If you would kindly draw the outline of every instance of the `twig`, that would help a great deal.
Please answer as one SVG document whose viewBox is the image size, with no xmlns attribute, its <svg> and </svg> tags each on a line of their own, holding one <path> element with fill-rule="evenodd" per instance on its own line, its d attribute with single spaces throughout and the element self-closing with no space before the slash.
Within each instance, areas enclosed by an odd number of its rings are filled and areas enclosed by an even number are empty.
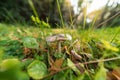
<svg viewBox="0 0 120 80">
<path fill-rule="evenodd" d="M 91 64 L 95 63 L 104 62 L 115 60 L 120 59 L 120 57 L 115 57 L 113 58 L 105 59 L 92 61 L 81 63 L 84 64 Z M 78 62 L 78 64 L 79 64 L 79 63 Z"/>
<path fill-rule="evenodd" d="M 120 57 L 115 57 L 113 58 L 105 59 L 92 61 L 80 63 L 75 64 L 74 66 L 76 66 L 82 64 L 86 65 L 87 64 L 91 64 L 95 63 L 104 62 L 115 60 L 120 59 Z M 45 76 L 44 78 L 46 78 L 55 74 L 61 71 L 63 71 L 70 68 L 71 67 L 66 66 L 68 67 L 65 67 L 55 72 Z"/>
</svg>

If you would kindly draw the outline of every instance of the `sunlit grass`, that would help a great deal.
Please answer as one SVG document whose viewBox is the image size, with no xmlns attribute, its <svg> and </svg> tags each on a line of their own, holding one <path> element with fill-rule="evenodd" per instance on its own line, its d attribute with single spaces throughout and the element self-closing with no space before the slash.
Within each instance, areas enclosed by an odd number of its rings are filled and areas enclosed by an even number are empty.
<svg viewBox="0 0 120 80">
<path fill-rule="evenodd" d="M 120 43 L 120 27 L 108 28 L 101 28 L 92 30 L 86 29 L 87 30 L 75 29 L 69 29 L 65 28 L 59 29 L 61 28 L 56 29 L 48 28 L 44 28 L 42 29 L 37 27 L 31 26 L 25 26 L 17 24 L 16 25 L 2 24 L 1 22 L 0 27 L 0 47 L 7 49 L 5 53 L 9 52 L 10 54 L 10 55 L 6 55 L 5 58 L 9 58 L 12 57 L 12 55 L 16 54 L 18 55 L 16 56 L 13 57 L 16 57 L 23 60 L 25 59 L 21 59 L 27 55 L 27 49 L 30 50 L 31 50 L 31 56 L 29 56 L 30 58 L 44 60 L 42 59 L 47 60 L 47 58 L 43 58 L 44 54 L 40 54 L 43 53 L 45 53 L 46 56 L 46 52 L 43 51 L 49 50 L 49 53 L 47 53 L 52 55 L 50 56 L 57 60 L 58 60 L 59 57 L 62 61 L 62 58 L 66 61 L 71 64 L 68 64 L 65 68 L 61 68 L 60 72 L 64 71 L 65 72 L 63 75 L 66 73 L 64 69 L 69 70 L 68 68 L 74 69 L 73 68 L 71 68 L 76 66 L 72 66 L 72 67 L 69 65 L 74 64 L 72 62 L 68 62 L 66 59 L 66 58 L 71 60 L 73 59 L 69 56 L 67 56 L 68 54 L 72 55 L 72 52 L 70 51 L 75 51 L 77 56 L 78 57 L 82 56 L 84 57 L 83 58 L 79 64 L 79 62 L 74 65 L 81 64 L 89 64 L 87 67 L 91 68 L 88 70 L 92 71 L 91 69 L 95 70 L 93 71 L 98 71 L 97 75 L 96 73 L 93 73 L 91 72 L 87 75 L 92 78 L 90 79 L 93 80 L 94 77 L 89 76 L 91 75 L 94 76 L 94 74 L 97 80 L 98 76 L 98 75 L 103 76 L 103 75 L 99 74 L 104 71 L 104 74 L 106 74 L 106 71 L 102 70 L 101 69 L 102 68 L 107 69 L 108 71 L 107 67 L 112 68 L 114 68 L 118 66 L 119 65 L 119 61 L 116 60 L 118 59 L 120 59 L 119 55 L 120 47 L 119 49 Z M 72 41 L 68 41 L 64 42 L 64 45 L 62 42 L 62 49 L 60 46 L 59 50 L 55 44 L 51 44 L 51 46 L 48 44 L 46 44 L 46 36 L 52 35 L 55 34 L 69 34 L 73 37 Z M 99 62 L 106 62 L 103 67 L 101 65 L 98 67 L 97 68 L 91 67 L 95 65 L 91 63 L 101 63 Z M 31 48 L 34 48 L 32 44 L 32 47 L 30 42 L 27 41 L 31 41 L 34 42 L 35 40 L 35 43 L 37 46 L 36 50 Z M 59 53 L 65 53 L 66 56 L 67 57 L 63 57 L 63 54 L 59 56 L 57 50 L 60 51 Z M 113 60 L 115 60 L 115 61 L 110 64 L 107 64 L 107 60 L 108 61 L 109 61 L 108 63 Z M 39 49 L 40 51 L 39 54 L 33 55 L 34 53 L 38 53 Z M 47 74 L 46 73 L 45 78 L 47 75 L 49 79 L 49 75 Z M 9 43 L 8 47 L 4 44 L 8 44 Z M 52 75 L 50 74 L 52 76 L 54 77 L 55 76 L 53 73 Z M 83 55 L 87 54 L 86 55 L 86 57 L 83 56 Z M 45 62 L 45 65 L 49 65 L 48 63 L 46 64 Z M 85 68 L 86 71 L 89 69 Z M 60 74 L 58 73 L 55 74 L 58 75 Z M 82 74 L 85 75 L 86 75 L 86 73 Z M 73 74 L 70 76 L 74 76 Z M 39 48 L 38 46 L 40 46 L 40 49 Z M 19 53 L 18 53 L 18 49 L 19 51 Z M 23 43 L 22 45 L 20 44 Z M 22 54 L 24 53 L 25 55 Z M 86 59 L 89 58 L 88 60 Z M 28 44 L 30 43 L 30 45 Z M 23 49 L 24 47 L 24 51 Z M 30 47 L 31 49 L 29 49 Z M 65 52 L 64 51 L 65 48 Z M 56 53 L 57 55 L 55 55 Z M 99 68 L 100 67 L 101 67 L 100 69 Z M 67 75 L 66 77 L 68 77 Z M 104 77 L 106 77 L 105 75 Z M 5 46 L 2 46 L 3 45 Z M 12 50 L 14 51 L 11 51 Z M 89 66 L 90 65 L 92 66 Z"/>
<path fill-rule="evenodd" d="M 86 41 L 91 38 L 103 39 L 109 41 L 111 41 L 115 35 L 118 30 L 120 30 L 120 27 L 108 28 L 104 28 L 98 29 L 91 31 L 87 30 L 83 30 L 67 29 L 49 29 L 45 28 L 47 29 L 42 29 L 42 30 L 39 28 L 33 27 L 35 26 L 30 27 L 30 26 L 28 27 L 20 25 L 14 25 L 0 24 L 0 39 L 7 37 L 9 37 L 10 34 L 15 33 L 13 34 L 18 33 L 22 36 L 28 35 L 29 36 L 35 36 L 36 34 L 36 37 L 41 37 L 41 35 L 47 36 L 48 35 L 55 34 L 64 33 L 62 34 L 66 33 L 72 35 L 73 38 L 85 39 Z M 118 32 L 115 38 L 115 40 L 119 40 L 120 36 L 120 32 Z M 22 32 L 24 33 L 20 33 L 20 31 Z"/>
</svg>

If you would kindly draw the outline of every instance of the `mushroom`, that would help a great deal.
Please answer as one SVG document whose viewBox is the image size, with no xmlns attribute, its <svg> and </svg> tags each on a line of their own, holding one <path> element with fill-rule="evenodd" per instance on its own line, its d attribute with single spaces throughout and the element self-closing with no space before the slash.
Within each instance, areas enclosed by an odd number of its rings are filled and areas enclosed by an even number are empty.
<svg viewBox="0 0 120 80">
<path fill-rule="evenodd" d="M 58 52 L 61 53 L 61 43 L 64 41 L 68 41 L 66 40 L 71 41 L 72 39 L 71 35 L 67 34 L 53 34 L 53 35 L 46 37 L 46 41 L 49 43 L 52 43 L 57 42 L 58 46 L 57 44 L 58 50 Z"/>
</svg>

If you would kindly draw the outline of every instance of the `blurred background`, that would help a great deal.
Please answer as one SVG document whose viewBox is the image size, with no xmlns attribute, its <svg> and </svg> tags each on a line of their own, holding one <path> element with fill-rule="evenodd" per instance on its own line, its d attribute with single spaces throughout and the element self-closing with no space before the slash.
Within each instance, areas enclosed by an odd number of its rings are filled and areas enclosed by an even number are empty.
<svg viewBox="0 0 120 80">
<path fill-rule="evenodd" d="M 59 5 L 57 4 L 57 0 L 31 0 L 36 12 L 37 12 L 39 19 L 42 21 L 49 23 L 52 28 L 57 28 L 57 27 L 62 25 L 61 18 L 59 10 L 59 7 L 62 15 L 62 16 L 64 24 L 65 27 L 76 28 L 80 28 L 82 27 L 89 28 L 89 27 L 94 25 L 94 27 L 98 28 L 107 26 L 112 27 L 114 27 L 120 25 L 120 0 L 58 0 L 59 3 Z M 17 23 L 30 25 L 34 25 L 34 22 L 32 21 L 31 16 L 36 16 L 30 4 L 29 0 L 0 0 L 0 22 L 3 23 L 7 23 L 12 24 Z"/>
</svg>

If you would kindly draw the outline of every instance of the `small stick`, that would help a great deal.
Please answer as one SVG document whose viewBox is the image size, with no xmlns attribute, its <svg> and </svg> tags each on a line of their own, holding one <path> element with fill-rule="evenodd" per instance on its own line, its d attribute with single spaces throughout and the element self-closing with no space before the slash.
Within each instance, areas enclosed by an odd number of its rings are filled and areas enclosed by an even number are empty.
<svg viewBox="0 0 120 80">
<path fill-rule="evenodd" d="M 105 62 L 115 60 L 120 59 L 120 57 L 113 57 L 115 58 L 111 58 L 99 60 L 92 61 L 81 63 L 82 64 L 91 64 L 101 62 Z M 78 62 L 76 65 L 79 64 Z"/>
<path fill-rule="evenodd" d="M 120 59 L 120 57 L 115 57 L 113 58 L 105 59 L 92 61 L 80 63 L 75 64 L 75 66 L 81 64 L 91 64 L 95 63 L 102 62 L 110 61 Z M 55 72 L 50 74 L 43 77 L 44 78 L 51 76 L 59 72 L 70 68 L 71 67 L 65 67 Z"/>
</svg>

